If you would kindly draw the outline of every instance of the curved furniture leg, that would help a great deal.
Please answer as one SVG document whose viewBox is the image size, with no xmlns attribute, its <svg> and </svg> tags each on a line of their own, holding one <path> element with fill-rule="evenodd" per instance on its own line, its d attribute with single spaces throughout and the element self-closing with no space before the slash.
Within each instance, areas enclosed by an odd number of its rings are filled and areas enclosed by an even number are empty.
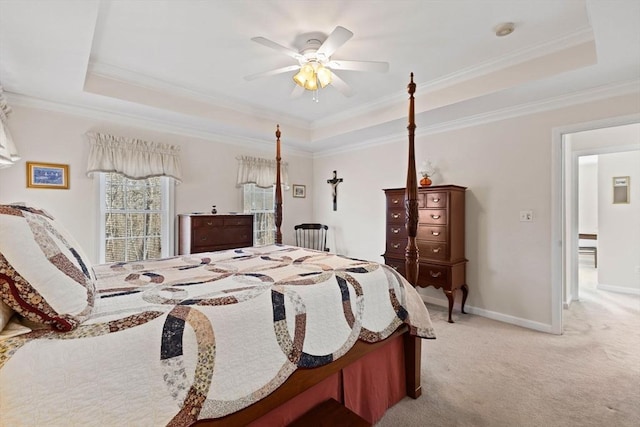
<svg viewBox="0 0 640 427">
<path fill-rule="evenodd" d="M 448 305 L 448 322 L 450 323 L 454 323 L 452 319 L 452 312 L 454 301 L 455 295 L 453 291 L 451 290 L 445 290 L 444 292 L 448 299 L 449 304 Z"/>
<path fill-rule="evenodd" d="M 461 289 L 463 293 L 463 295 L 461 307 L 461 312 L 465 314 L 464 308 L 468 294 L 468 288 L 467 284 L 463 284 L 461 287 Z"/>
</svg>

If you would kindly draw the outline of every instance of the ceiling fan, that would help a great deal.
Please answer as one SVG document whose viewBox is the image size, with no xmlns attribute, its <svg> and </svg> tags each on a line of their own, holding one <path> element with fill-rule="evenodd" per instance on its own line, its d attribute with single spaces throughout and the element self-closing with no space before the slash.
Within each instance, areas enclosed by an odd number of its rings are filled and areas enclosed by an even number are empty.
<svg viewBox="0 0 640 427">
<path fill-rule="evenodd" d="M 314 91 L 316 95 L 319 88 L 323 88 L 330 84 L 345 96 L 349 97 L 356 93 L 332 70 L 343 70 L 373 72 L 388 72 L 389 66 L 388 62 L 366 61 L 340 60 L 330 58 L 336 51 L 353 36 L 352 32 L 338 25 L 329 36 L 323 41 L 318 38 L 309 38 L 299 52 L 281 45 L 263 37 L 255 37 L 251 40 L 285 54 L 297 60 L 299 64 L 284 67 L 269 71 L 250 75 L 244 77 L 247 81 L 293 71 L 299 71 L 292 77 L 296 85 L 291 96 L 299 96 L 306 90 Z M 314 100 L 318 101 L 315 95 Z"/>
</svg>

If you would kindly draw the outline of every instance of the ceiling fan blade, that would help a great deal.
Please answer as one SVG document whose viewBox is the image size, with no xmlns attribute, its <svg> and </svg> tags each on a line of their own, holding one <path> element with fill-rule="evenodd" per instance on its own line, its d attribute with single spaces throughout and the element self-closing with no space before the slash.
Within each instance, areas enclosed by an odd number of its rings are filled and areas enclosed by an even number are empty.
<svg viewBox="0 0 640 427">
<path fill-rule="evenodd" d="M 323 43 L 320 47 L 317 52 L 318 55 L 323 55 L 328 58 L 340 47 L 350 39 L 353 35 L 353 33 L 345 28 L 338 25 L 334 30 Z"/>
<path fill-rule="evenodd" d="M 250 75 L 244 77 L 245 80 L 250 81 L 259 78 L 266 77 L 287 72 L 296 70 L 300 69 L 300 65 L 293 65 L 284 67 L 265 72 L 262 72 Z"/>
<path fill-rule="evenodd" d="M 335 87 L 338 91 L 344 95 L 344 96 L 349 97 L 353 96 L 355 93 L 347 84 L 346 82 L 345 82 L 334 73 L 332 71 L 332 80 L 331 85 Z"/>
<path fill-rule="evenodd" d="M 360 61 L 338 60 L 332 60 L 326 65 L 330 68 L 338 70 L 367 71 L 365 72 L 378 72 L 383 73 L 389 71 L 389 65 L 387 62 L 367 61 Z"/>
<path fill-rule="evenodd" d="M 290 95 L 290 98 L 298 98 L 304 93 L 305 89 L 302 87 L 296 84 Z"/>
<path fill-rule="evenodd" d="M 270 48 L 274 49 L 297 60 L 305 60 L 304 56 L 294 50 L 293 50 L 263 37 L 255 37 L 250 40 L 258 43 Z"/>
</svg>

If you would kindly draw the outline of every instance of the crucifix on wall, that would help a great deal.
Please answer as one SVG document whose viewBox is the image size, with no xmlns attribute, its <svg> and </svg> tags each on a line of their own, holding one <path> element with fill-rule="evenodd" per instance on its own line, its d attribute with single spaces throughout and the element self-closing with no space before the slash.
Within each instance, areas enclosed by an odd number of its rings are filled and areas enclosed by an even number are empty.
<svg viewBox="0 0 640 427">
<path fill-rule="evenodd" d="M 333 170 L 333 178 L 327 180 L 327 183 L 331 184 L 332 188 L 333 206 L 333 210 L 336 211 L 337 209 L 337 188 L 339 183 L 343 182 L 343 178 L 337 178 L 337 171 Z"/>
</svg>

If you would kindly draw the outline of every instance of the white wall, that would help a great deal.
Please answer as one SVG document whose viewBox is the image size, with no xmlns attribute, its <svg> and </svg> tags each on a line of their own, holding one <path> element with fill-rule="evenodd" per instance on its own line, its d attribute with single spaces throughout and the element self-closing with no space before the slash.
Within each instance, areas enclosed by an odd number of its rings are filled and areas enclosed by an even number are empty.
<svg viewBox="0 0 640 427">
<path fill-rule="evenodd" d="M 578 177 L 578 187 L 579 197 L 578 195 L 579 232 L 584 233 L 597 233 L 598 229 L 598 156 L 585 156 L 580 158 Z"/>
<path fill-rule="evenodd" d="M 441 172 L 433 184 L 455 184 L 468 187 L 466 199 L 466 255 L 468 259 L 467 279 L 470 290 L 467 304 L 478 313 L 544 330 L 552 321 L 551 270 L 551 193 L 552 129 L 568 125 L 639 113 L 638 95 L 630 95 L 434 134 L 416 137 L 416 157 L 418 165 L 428 157 Z M 404 187 L 406 178 L 407 136 L 404 128 L 395 142 L 360 150 L 316 157 L 314 161 L 314 220 L 328 224 L 334 228 L 337 251 L 351 256 L 379 261 L 384 250 L 385 210 L 383 189 Z M 334 169 L 345 182 L 339 186 L 338 212 L 331 211 L 330 187 L 326 182 Z M 446 300 L 442 291 L 429 288 L 420 291 L 426 298 L 437 298 L 444 305 Z M 533 209 L 534 222 L 519 222 L 519 210 Z M 421 123 L 417 123 L 419 135 Z"/>
<path fill-rule="evenodd" d="M 97 194 L 95 182 L 85 174 L 89 147 L 85 133 L 91 130 L 152 141 L 180 145 L 183 168 L 183 183 L 176 186 L 176 213 L 197 212 L 209 212 L 214 203 L 220 213 L 243 210 L 240 190 L 235 187 L 238 155 L 250 155 L 268 158 L 275 158 L 275 134 L 265 135 L 265 142 L 274 141 L 272 152 L 261 146 L 256 148 L 232 145 L 219 141 L 213 141 L 128 126 L 100 120 L 31 108 L 13 106 L 13 112 L 9 119 L 9 126 L 22 159 L 18 164 L 0 171 L 0 203 L 21 201 L 45 208 L 67 227 L 93 262 L 97 261 Z M 70 190 L 27 189 L 26 185 L 26 161 L 70 164 Z M 309 221 L 312 216 L 312 203 L 309 197 L 305 199 L 293 198 L 289 190 L 283 193 L 283 243 L 294 243 L 293 226 L 298 223 Z M 291 183 L 311 182 L 313 168 L 311 156 L 298 156 L 288 153 L 286 145 L 286 133 L 282 134 L 282 160 L 289 163 L 289 176 Z"/>
<path fill-rule="evenodd" d="M 631 152 L 615 153 L 600 155 L 598 163 L 598 191 L 600 195 L 598 207 L 599 228 L 598 269 L 598 287 L 602 289 L 625 291 L 640 294 L 640 150 Z M 630 204 L 613 204 L 613 177 L 630 176 Z"/>
</svg>

